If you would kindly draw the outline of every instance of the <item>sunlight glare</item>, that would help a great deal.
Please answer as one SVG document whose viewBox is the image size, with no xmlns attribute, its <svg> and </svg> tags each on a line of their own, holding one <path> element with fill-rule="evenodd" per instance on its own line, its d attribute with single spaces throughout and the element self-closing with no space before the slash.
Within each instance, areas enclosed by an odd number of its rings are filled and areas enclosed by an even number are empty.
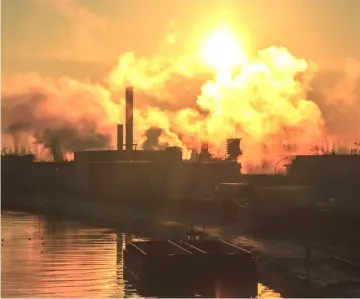
<svg viewBox="0 0 360 299">
<path fill-rule="evenodd" d="M 227 70 L 228 71 L 244 63 L 246 59 L 244 52 L 241 46 L 240 42 L 229 30 L 225 29 L 221 29 L 207 36 L 203 44 L 202 51 L 202 56 L 206 64 L 215 69 L 219 71 Z"/>
</svg>

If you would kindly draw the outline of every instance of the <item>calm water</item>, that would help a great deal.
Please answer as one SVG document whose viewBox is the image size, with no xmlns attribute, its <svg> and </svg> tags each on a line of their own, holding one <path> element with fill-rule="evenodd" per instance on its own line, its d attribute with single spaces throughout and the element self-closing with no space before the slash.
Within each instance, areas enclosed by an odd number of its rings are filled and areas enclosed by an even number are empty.
<svg viewBox="0 0 360 299">
<path fill-rule="evenodd" d="M 88 228 L 74 222 L 66 221 L 49 221 L 42 217 L 22 213 L 4 212 L 1 221 L 2 241 L 1 272 L 1 297 L 119 297 L 139 297 L 136 291 L 123 280 L 123 274 L 121 250 L 123 236 L 106 229 Z M 279 295 L 259 285 L 259 291 L 262 297 L 278 297 Z"/>
</svg>

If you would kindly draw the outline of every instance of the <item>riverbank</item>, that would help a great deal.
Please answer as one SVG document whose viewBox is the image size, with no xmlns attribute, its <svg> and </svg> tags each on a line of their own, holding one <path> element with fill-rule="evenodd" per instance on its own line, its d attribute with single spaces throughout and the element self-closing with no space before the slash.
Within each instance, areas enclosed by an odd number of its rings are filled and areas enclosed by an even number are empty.
<svg viewBox="0 0 360 299">
<path fill-rule="evenodd" d="M 2 209 L 23 211 L 63 219 L 73 219 L 98 226 L 109 227 L 117 231 L 153 238 L 181 238 L 191 225 L 203 225 L 206 233 L 214 237 L 224 238 L 253 252 L 259 263 L 259 281 L 277 291 L 284 297 L 352 297 L 349 293 L 353 292 L 360 281 L 360 273 L 346 270 L 332 262 L 329 256 L 338 254 L 346 258 L 352 255 L 349 250 L 338 248 L 322 243 L 303 243 L 303 239 L 296 242 L 291 238 L 287 239 L 276 238 L 269 233 L 266 237 L 247 232 L 240 226 L 235 224 L 222 225 L 215 214 L 211 217 L 200 214 L 195 211 L 189 211 L 185 214 L 179 213 L 176 204 L 156 208 L 149 206 L 145 208 L 122 204 L 115 202 L 105 204 L 98 201 L 87 201 L 72 197 L 59 197 L 37 196 L 27 197 L 13 194 L 2 197 Z M 306 252 L 307 247 L 311 249 L 311 258 L 310 263 L 311 277 L 310 284 L 306 279 L 308 264 Z"/>
</svg>

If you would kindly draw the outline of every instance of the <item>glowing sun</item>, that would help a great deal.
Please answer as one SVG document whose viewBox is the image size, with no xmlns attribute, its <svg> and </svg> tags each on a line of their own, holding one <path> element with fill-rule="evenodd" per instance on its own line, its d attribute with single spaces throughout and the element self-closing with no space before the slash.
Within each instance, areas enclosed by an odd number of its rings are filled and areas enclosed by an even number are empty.
<svg viewBox="0 0 360 299">
<path fill-rule="evenodd" d="M 202 56 L 206 64 L 218 70 L 229 70 L 239 65 L 243 64 L 246 59 L 245 55 L 240 42 L 235 35 L 231 34 L 227 29 L 220 29 L 207 36 L 204 41 L 202 48 Z"/>
</svg>

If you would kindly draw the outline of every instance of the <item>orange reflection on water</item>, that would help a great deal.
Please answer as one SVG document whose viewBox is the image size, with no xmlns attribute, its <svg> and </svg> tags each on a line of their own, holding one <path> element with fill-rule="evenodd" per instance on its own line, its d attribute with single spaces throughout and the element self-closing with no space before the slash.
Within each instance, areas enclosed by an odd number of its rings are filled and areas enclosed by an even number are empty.
<svg viewBox="0 0 360 299">
<path fill-rule="evenodd" d="M 4 212 L 1 219 L 2 225 L 1 229 L 3 242 L 1 260 L 2 264 L 1 287 L 1 297 L 75 297 L 79 298 L 86 297 L 115 297 L 119 298 L 130 297 L 139 297 L 138 293 L 124 281 L 123 272 L 123 259 L 122 252 L 125 241 L 125 234 L 115 234 L 106 229 L 86 228 L 75 223 L 64 221 L 49 221 L 32 215 Z M 279 294 L 259 284 L 259 298 L 281 298 Z"/>
<path fill-rule="evenodd" d="M 281 297 L 280 293 L 278 293 L 259 283 L 258 286 L 258 298 L 281 298 Z"/>
<path fill-rule="evenodd" d="M 45 220 L 35 216 L 21 214 L 17 215 L 4 213 L 2 219 L 2 238 L 4 239 L 2 249 L 2 297 L 125 297 L 125 286 L 122 274 L 122 257 L 117 255 L 122 253 L 118 248 L 117 238 L 111 232 L 101 229 L 85 229 L 77 225 L 71 225 L 53 230 Z"/>
</svg>

